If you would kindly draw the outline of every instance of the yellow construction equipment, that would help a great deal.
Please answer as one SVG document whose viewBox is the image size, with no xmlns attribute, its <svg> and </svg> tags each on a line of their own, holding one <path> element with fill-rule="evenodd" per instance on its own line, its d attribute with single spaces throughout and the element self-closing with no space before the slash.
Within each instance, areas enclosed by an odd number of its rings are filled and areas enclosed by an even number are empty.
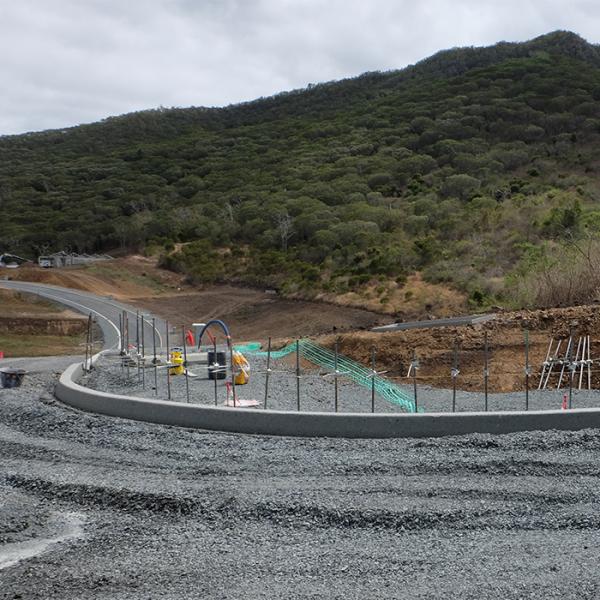
<svg viewBox="0 0 600 600">
<path fill-rule="evenodd" d="M 250 374 L 250 366 L 247 360 L 241 352 L 233 350 L 232 354 L 233 368 L 235 375 L 235 385 L 244 385 L 249 382 Z"/>
<path fill-rule="evenodd" d="M 170 352 L 170 363 L 174 366 L 169 369 L 169 374 L 172 376 L 180 375 L 184 375 L 185 371 L 183 351 L 181 348 L 173 348 Z"/>
</svg>

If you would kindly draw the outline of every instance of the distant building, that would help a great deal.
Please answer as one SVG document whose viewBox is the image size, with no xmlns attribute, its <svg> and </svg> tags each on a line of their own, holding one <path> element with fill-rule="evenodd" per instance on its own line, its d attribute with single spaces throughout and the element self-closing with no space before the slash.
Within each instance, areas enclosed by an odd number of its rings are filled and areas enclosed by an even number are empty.
<svg viewBox="0 0 600 600">
<path fill-rule="evenodd" d="M 12 254 L 5 253 L 0 255 L 0 268 L 18 268 L 22 264 L 30 261 Z"/>
<path fill-rule="evenodd" d="M 112 260 L 113 257 L 106 255 L 95 255 L 68 253 L 62 251 L 53 254 L 43 255 L 38 257 L 38 266 L 45 268 L 59 268 L 69 266 L 90 264 L 89 263 L 108 260 Z"/>
</svg>

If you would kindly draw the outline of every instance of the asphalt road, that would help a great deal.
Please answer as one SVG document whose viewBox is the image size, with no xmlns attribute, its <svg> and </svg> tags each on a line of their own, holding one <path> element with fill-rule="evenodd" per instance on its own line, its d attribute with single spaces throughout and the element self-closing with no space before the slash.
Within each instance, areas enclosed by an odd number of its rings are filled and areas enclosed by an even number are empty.
<svg viewBox="0 0 600 600">
<path fill-rule="evenodd" d="M 32 293 L 54 301 L 69 307 L 76 311 L 86 315 L 91 314 L 101 329 L 104 337 L 104 349 L 109 350 L 119 350 L 121 342 L 120 327 L 120 317 L 124 312 L 127 317 L 129 324 L 129 343 L 135 343 L 137 334 L 136 327 L 136 320 L 138 313 L 143 315 L 143 327 L 144 341 L 147 348 L 151 348 L 153 341 L 153 316 L 146 312 L 141 313 L 134 307 L 119 302 L 110 297 L 104 297 L 85 292 L 44 284 L 15 281 L 0 280 L 0 287 Z M 156 340 L 157 346 L 162 346 L 166 339 L 166 324 L 162 319 L 155 317 Z M 139 339 L 142 337 L 142 321 L 140 317 Z"/>
</svg>

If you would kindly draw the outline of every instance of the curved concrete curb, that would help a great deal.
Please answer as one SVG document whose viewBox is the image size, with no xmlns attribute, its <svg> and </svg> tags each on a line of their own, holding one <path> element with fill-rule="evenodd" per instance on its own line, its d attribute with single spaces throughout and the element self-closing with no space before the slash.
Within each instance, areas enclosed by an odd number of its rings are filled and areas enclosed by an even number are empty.
<svg viewBox="0 0 600 600">
<path fill-rule="evenodd" d="M 56 396 L 63 402 L 81 410 L 140 421 L 223 432 L 286 436 L 364 438 L 435 437 L 476 433 L 503 434 L 524 431 L 557 429 L 570 430 L 600 427 L 600 409 L 578 409 L 567 411 L 496 412 L 478 413 L 383 414 L 298 412 L 211 407 L 111 394 L 86 388 L 75 382 L 83 375 L 82 365 L 76 362 L 64 371 L 56 388 Z"/>
</svg>

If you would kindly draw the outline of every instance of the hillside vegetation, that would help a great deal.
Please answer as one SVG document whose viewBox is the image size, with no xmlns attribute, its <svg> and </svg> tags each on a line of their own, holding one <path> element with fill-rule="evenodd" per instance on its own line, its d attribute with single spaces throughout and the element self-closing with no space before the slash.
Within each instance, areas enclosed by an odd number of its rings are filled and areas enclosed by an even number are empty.
<svg viewBox="0 0 600 600">
<path fill-rule="evenodd" d="M 502 43 L 492 47 L 447 50 L 402 71 L 367 74 L 222 109 L 162 109 L 131 114 L 76 128 L 0 138 L 0 207 L 3 217 L 0 247 L 20 254 L 46 248 L 104 252 L 117 248 L 163 252 L 163 265 L 188 274 L 193 281 L 223 281 L 274 286 L 289 295 L 339 294 L 375 288 L 382 308 L 402 287 L 408 275 L 417 271 L 430 283 L 441 283 L 465 292 L 474 308 L 499 301 L 525 305 L 554 305 L 595 299 L 600 269 L 600 215 L 597 148 L 600 141 L 600 50 L 572 33 L 556 32 L 522 44 Z"/>
</svg>

